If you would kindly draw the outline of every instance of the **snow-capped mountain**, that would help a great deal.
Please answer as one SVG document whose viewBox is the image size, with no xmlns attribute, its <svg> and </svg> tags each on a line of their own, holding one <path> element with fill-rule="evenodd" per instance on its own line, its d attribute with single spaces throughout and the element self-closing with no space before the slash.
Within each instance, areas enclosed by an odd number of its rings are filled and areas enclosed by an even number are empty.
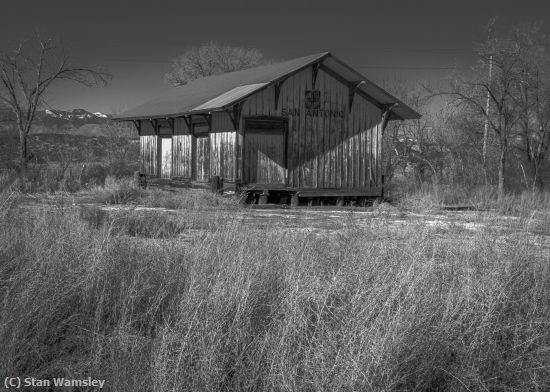
<svg viewBox="0 0 550 392">
<path fill-rule="evenodd" d="M 112 116 L 98 112 L 92 113 L 84 109 L 75 109 L 67 111 L 52 109 L 38 110 L 35 116 L 34 123 L 37 125 L 42 125 L 52 127 L 63 127 L 67 126 L 78 127 L 88 124 L 102 124 L 108 121 Z M 0 107 L 0 123 L 9 123 L 14 122 L 16 118 L 14 113 L 10 109 Z"/>
<path fill-rule="evenodd" d="M 91 120 L 106 119 L 110 117 L 100 112 L 92 113 L 87 111 L 83 109 L 75 109 L 68 111 L 47 109 L 43 112 L 45 116 L 47 116 L 58 119 L 71 120 Z"/>
</svg>

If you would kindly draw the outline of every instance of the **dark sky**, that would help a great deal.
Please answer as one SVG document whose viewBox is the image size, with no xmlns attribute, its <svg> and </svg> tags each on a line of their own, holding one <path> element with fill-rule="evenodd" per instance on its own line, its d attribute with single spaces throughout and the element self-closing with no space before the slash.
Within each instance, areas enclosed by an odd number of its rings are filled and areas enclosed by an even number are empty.
<svg viewBox="0 0 550 392">
<path fill-rule="evenodd" d="M 473 64 L 472 43 L 484 39 L 483 27 L 491 16 L 499 16 L 499 29 L 505 30 L 519 22 L 546 21 L 550 16 L 550 1 L 490 1 L 486 0 L 470 1 L 419 0 L 413 1 L 355 1 L 341 0 L 295 1 L 227 0 L 218 1 L 198 0 L 105 1 L 55 0 L 2 0 L 0 8 L 0 49 L 12 47 L 38 29 L 42 35 L 62 39 L 67 50 L 76 61 L 83 65 L 102 65 L 115 76 L 109 87 L 92 89 L 64 84 L 56 86 L 49 95 L 49 104 L 56 109 L 84 108 L 93 111 L 118 112 L 160 95 L 170 88 L 161 80 L 173 58 L 188 48 L 212 40 L 229 45 L 258 48 L 270 59 L 283 60 L 328 50 L 376 82 L 385 77 L 395 77 L 409 81 L 436 80 L 445 76 L 454 65 L 467 66 Z"/>
</svg>

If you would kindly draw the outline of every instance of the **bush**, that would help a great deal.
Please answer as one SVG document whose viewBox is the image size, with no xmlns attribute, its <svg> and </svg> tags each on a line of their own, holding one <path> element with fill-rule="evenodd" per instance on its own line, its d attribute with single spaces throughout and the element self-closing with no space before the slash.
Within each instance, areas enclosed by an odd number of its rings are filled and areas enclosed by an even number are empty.
<svg viewBox="0 0 550 392">
<path fill-rule="evenodd" d="M 83 170 L 81 170 L 81 178 L 80 183 L 85 187 L 104 186 L 108 171 L 104 166 L 98 163 L 92 163 L 84 166 Z"/>
<path fill-rule="evenodd" d="M 141 192 L 144 192 L 139 188 L 135 187 L 133 180 L 129 178 L 117 179 L 111 176 L 106 176 L 104 187 L 96 187 L 91 190 L 91 202 L 106 204 L 122 204 L 135 203 L 139 198 Z"/>
<path fill-rule="evenodd" d="M 118 159 L 113 162 L 108 168 L 108 174 L 116 178 L 122 178 L 132 176 L 135 171 L 140 169 L 139 168 L 137 161 L 133 163 L 128 163 L 127 159 Z"/>
</svg>

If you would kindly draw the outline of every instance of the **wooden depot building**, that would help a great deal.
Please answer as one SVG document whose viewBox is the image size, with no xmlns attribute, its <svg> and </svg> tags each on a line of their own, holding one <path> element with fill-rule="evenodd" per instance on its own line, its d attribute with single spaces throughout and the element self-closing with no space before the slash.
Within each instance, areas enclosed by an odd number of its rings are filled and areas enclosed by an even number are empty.
<svg viewBox="0 0 550 392">
<path fill-rule="evenodd" d="M 196 186 L 213 182 L 225 191 L 239 189 L 248 191 L 251 201 L 288 201 L 292 198 L 293 205 L 302 200 L 362 200 L 383 195 L 382 136 L 388 121 L 420 118 L 418 113 L 329 53 L 321 53 L 283 62 L 199 79 L 177 88 L 171 94 L 146 103 L 117 116 L 115 120 L 132 121 L 139 132 L 141 171 L 149 179 L 160 178 Z"/>
</svg>

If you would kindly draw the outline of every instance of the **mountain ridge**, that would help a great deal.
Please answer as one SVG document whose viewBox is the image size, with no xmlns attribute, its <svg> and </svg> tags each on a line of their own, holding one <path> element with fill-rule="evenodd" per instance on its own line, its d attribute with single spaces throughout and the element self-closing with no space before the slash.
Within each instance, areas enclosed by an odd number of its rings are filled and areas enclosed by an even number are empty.
<svg viewBox="0 0 550 392">
<path fill-rule="evenodd" d="M 57 126 L 70 125 L 78 126 L 86 124 L 99 124 L 107 122 L 113 115 L 97 112 L 93 113 L 81 108 L 69 110 L 48 109 L 38 110 L 36 112 L 35 120 L 36 124 Z M 15 114 L 10 109 L 2 107 L 0 110 L 0 122 L 10 122 L 15 121 Z"/>
</svg>

